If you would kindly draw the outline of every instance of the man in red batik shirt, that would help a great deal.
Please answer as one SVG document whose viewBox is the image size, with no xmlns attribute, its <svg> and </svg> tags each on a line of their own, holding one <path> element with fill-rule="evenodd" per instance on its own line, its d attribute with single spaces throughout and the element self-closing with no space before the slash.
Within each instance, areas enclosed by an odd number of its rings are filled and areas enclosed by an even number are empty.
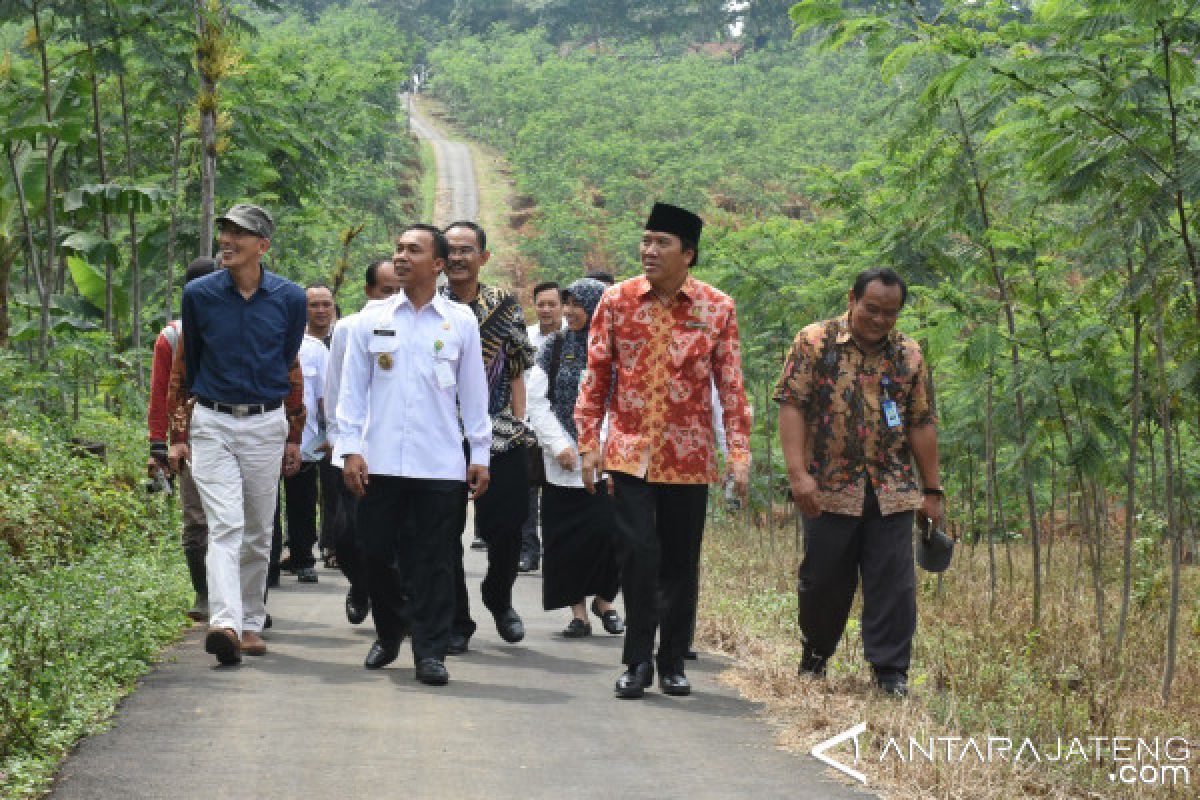
<svg viewBox="0 0 1200 800">
<path fill-rule="evenodd" d="M 703 221 L 695 214 L 672 205 L 656 203 L 647 222 L 639 250 L 644 274 L 607 289 L 595 312 L 590 330 L 587 369 L 575 411 L 585 487 L 592 491 L 601 471 L 612 475 L 617 535 L 617 550 L 626 607 L 626 636 L 622 660 L 627 667 L 614 686 L 618 697 L 641 697 L 654 680 L 654 639 L 658 629 L 657 665 L 663 692 L 686 696 L 691 688 L 683 668 L 696 601 L 700 548 L 709 484 L 719 479 L 713 429 L 712 388 L 715 384 L 723 411 L 728 451 L 727 469 L 743 497 L 748 487 L 750 413 L 743 386 L 735 305 L 729 296 L 693 277 L 688 270 L 696 262 Z M 607 412 L 609 437 L 601 446 L 600 427 Z"/>
</svg>

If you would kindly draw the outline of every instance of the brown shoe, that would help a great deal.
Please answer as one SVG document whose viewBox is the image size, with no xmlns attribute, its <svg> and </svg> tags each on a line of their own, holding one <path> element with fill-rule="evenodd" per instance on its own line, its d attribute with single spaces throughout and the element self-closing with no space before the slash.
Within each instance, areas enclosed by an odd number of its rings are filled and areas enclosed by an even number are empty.
<svg viewBox="0 0 1200 800">
<path fill-rule="evenodd" d="M 241 662 L 238 637 L 234 630 L 224 627 L 210 627 L 205 638 L 205 651 L 215 656 L 219 664 L 226 666 L 235 665 Z"/>
<path fill-rule="evenodd" d="M 265 655 L 267 651 L 267 647 L 265 642 L 257 632 L 245 630 L 243 633 L 240 648 L 241 652 L 246 655 L 255 656 Z"/>
</svg>

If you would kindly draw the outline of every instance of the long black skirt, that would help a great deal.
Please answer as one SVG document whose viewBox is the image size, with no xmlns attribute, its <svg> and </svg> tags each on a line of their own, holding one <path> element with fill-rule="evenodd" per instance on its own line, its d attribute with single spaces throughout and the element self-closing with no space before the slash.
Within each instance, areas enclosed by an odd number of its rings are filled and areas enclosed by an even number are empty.
<svg viewBox="0 0 1200 800">
<path fill-rule="evenodd" d="M 594 495 L 581 488 L 569 488 L 548 484 L 543 489 L 541 511 L 543 542 L 543 605 L 546 610 L 562 608 L 581 601 L 588 596 L 598 595 L 612 603 L 619 589 L 619 575 L 615 558 L 615 526 L 611 499 L 604 484 L 599 485 Z"/>
</svg>

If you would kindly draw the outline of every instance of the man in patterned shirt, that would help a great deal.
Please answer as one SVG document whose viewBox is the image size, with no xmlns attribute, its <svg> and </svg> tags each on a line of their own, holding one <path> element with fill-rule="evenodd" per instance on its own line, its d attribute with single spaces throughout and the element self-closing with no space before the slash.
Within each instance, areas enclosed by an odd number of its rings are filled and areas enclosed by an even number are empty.
<svg viewBox="0 0 1200 800">
<path fill-rule="evenodd" d="M 799 619 L 803 640 L 801 673 L 821 676 L 842 635 L 861 573 L 864 597 L 861 626 L 864 651 L 880 690 L 899 696 L 907 695 L 907 677 L 916 618 L 912 531 L 914 511 L 937 524 L 943 516 L 943 494 L 939 478 L 935 405 L 931 381 L 918 343 L 893 328 L 908 294 L 904 281 L 891 269 L 877 268 L 861 272 L 849 294 L 849 309 L 843 316 L 806 326 L 797 336 L 773 396 L 780 405 L 779 429 L 793 496 L 804 516 L 805 553 L 798 580 Z M 918 486 L 912 462 L 922 478 Z"/>
<path fill-rule="evenodd" d="M 524 372 L 533 365 L 533 351 L 526 331 L 523 311 L 512 292 L 479 282 L 479 272 L 490 257 L 483 228 L 472 221 L 458 221 L 444 229 L 450 252 L 445 270 L 449 284 L 441 290 L 448 299 L 470 306 L 478 321 L 489 392 L 488 410 L 492 423 L 490 491 L 475 502 L 476 532 L 487 543 L 488 569 L 481 588 L 484 605 L 492 613 L 498 633 L 508 643 L 517 643 L 525 636 L 523 621 L 512 606 L 512 589 L 518 572 L 523 526 L 528 514 L 528 478 L 525 449 L 534 440 L 525 422 L 525 395 Z M 460 539 L 456 571 L 456 614 L 447 654 L 464 653 L 477 626 L 470 615 Z"/>
<path fill-rule="evenodd" d="M 617 550 L 626 610 L 626 635 L 622 659 L 627 668 L 615 684 L 618 697 L 639 698 L 653 681 L 655 657 L 664 693 L 685 696 L 691 689 L 683 668 L 696 602 L 700 544 L 704 526 L 708 484 L 718 479 L 711 399 L 714 384 L 723 407 L 728 453 L 727 468 L 743 496 L 748 486 L 750 412 L 743 387 L 737 319 L 733 299 L 689 274 L 696 260 L 703 223 L 697 215 L 676 206 L 656 203 L 647 222 L 639 251 L 644 274 L 607 289 L 593 316 L 588 344 L 588 366 L 575 410 L 584 483 L 591 492 L 601 471 L 611 474 L 617 532 Z M 600 427 L 607 412 L 609 423 L 608 437 L 601 450 Z M 656 630 L 660 640 L 654 654 Z"/>
</svg>

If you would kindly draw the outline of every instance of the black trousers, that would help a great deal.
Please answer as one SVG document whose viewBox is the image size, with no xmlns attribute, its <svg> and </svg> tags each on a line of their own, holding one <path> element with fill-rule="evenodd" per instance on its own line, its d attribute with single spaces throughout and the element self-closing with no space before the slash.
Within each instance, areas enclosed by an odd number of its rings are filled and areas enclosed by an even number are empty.
<svg viewBox="0 0 1200 800">
<path fill-rule="evenodd" d="M 526 458 L 523 448 L 515 448 L 507 452 L 492 455 L 489 471 L 490 482 L 486 493 L 475 502 L 476 533 L 487 542 L 488 569 L 481 587 L 482 599 L 486 608 L 495 615 L 512 607 L 512 589 L 517 576 L 521 547 L 521 530 L 528 513 L 528 474 Z M 457 538 L 455 631 L 469 637 L 477 627 L 470 614 L 463 559 L 462 530 L 465 525 L 466 506 L 465 501 L 458 517 L 460 534 Z"/>
<path fill-rule="evenodd" d="M 320 522 L 318 544 L 322 552 L 335 551 L 339 510 L 344 487 L 341 470 L 332 464 L 331 460 L 327 457 L 319 462 L 320 512 Z"/>
<path fill-rule="evenodd" d="M 293 569 L 312 567 L 315 563 L 313 548 L 316 538 L 317 506 L 318 502 L 319 462 L 304 462 L 297 474 L 283 479 L 286 501 L 285 508 L 288 544 Z"/>
<path fill-rule="evenodd" d="M 823 512 L 819 517 L 803 519 L 805 552 L 798 573 L 799 622 L 806 651 L 816 656 L 832 656 L 844 631 L 861 574 L 863 603 L 861 627 L 865 659 L 875 668 L 908 670 L 916 625 L 915 578 L 912 533 L 914 512 L 910 511 L 881 516 L 875 493 L 868 491 L 862 517 Z"/>
<path fill-rule="evenodd" d="M 521 555 L 536 557 L 540 556 L 542 546 L 538 534 L 539 507 L 542 487 L 531 485 L 529 489 L 529 500 L 528 515 L 522 528 Z"/>
<path fill-rule="evenodd" d="M 342 476 L 343 472 L 340 467 L 330 466 L 336 475 L 335 489 L 338 493 L 335 513 L 331 523 L 331 546 L 337 560 L 339 568 L 350 584 L 350 592 L 357 602 L 361 603 L 369 597 L 362 548 L 358 531 L 357 513 L 358 499 L 346 486 Z"/>
<path fill-rule="evenodd" d="M 273 533 L 268 568 L 268 585 L 277 585 L 280 577 L 280 565 L 283 542 L 283 530 L 281 520 L 281 490 L 277 485 L 277 495 L 273 521 Z"/>
<path fill-rule="evenodd" d="M 658 484 L 621 473 L 613 473 L 615 524 L 617 536 L 617 559 L 626 613 L 626 630 L 622 661 L 628 665 L 650 661 L 653 654 L 656 629 L 659 642 L 656 660 L 660 671 L 682 671 L 684 655 L 688 647 L 697 596 L 699 543 L 703 534 L 708 488 L 706 484 Z"/>
<path fill-rule="evenodd" d="M 375 629 L 380 640 L 395 642 L 411 629 L 414 662 L 426 658 L 444 658 L 455 610 L 454 581 L 455 536 L 462 530 L 454 524 L 459 520 L 466 492 L 464 481 L 414 479 L 370 474 L 367 494 L 359 501 L 358 518 Z"/>
</svg>

